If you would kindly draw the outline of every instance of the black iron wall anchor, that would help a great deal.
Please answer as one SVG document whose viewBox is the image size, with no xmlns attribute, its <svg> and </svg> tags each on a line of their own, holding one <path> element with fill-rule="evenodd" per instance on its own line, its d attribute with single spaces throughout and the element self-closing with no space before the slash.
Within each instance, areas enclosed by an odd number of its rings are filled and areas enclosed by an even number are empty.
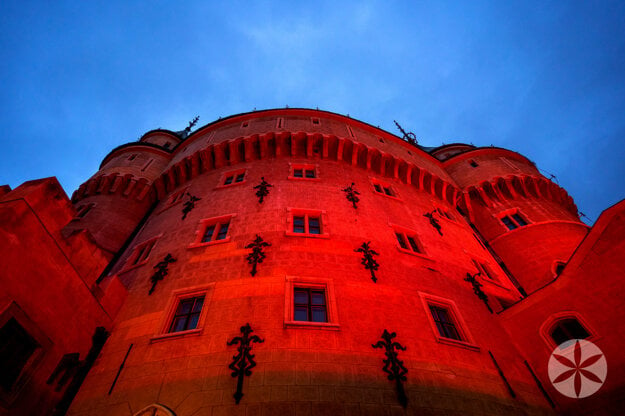
<svg viewBox="0 0 625 416">
<path fill-rule="evenodd" d="M 269 193 L 269 188 L 274 186 L 265 181 L 264 177 L 261 177 L 261 183 L 253 188 L 254 189 L 258 189 L 256 193 L 256 195 L 259 199 L 259 203 L 263 204 L 264 197 L 268 195 Z"/>
<path fill-rule="evenodd" d="M 272 245 L 270 243 L 266 242 L 257 234 L 255 239 L 249 244 L 244 247 L 247 249 L 252 249 L 251 253 L 247 255 L 246 259 L 251 266 L 252 264 L 251 276 L 255 276 L 257 272 L 257 265 L 263 262 L 266 256 L 262 248 L 270 246 Z"/>
<path fill-rule="evenodd" d="M 397 336 L 395 332 L 390 333 L 385 329 L 381 337 L 383 341 L 379 341 L 375 344 L 371 344 L 373 348 L 384 348 L 387 359 L 383 360 L 384 364 L 383 371 L 388 374 L 388 380 L 395 381 L 398 400 L 403 407 L 406 408 L 408 400 L 402 382 L 406 381 L 406 375 L 408 371 L 405 367 L 402 360 L 399 360 L 397 350 L 405 351 L 407 347 L 403 347 L 400 343 L 392 340 Z"/>
<path fill-rule="evenodd" d="M 251 369 L 257 365 L 254 359 L 255 355 L 251 354 L 252 343 L 262 343 L 265 341 L 256 335 L 250 335 L 253 331 L 249 323 L 247 323 L 239 329 L 243 335 L 235 337 L 230 341 L 227 342 L 227 346 L 239 344 L 238 348 L 238 352 L 233 358 L 233 362 L 228 366 L 232 370 L 231 377 L 238 377 L 237 384 L 237 389 L 233 396 L 238 405 L 244 394 L 242 392 L 243 382 L 244 376 L 251 376 Z"/>
<path fill-rule="evenodd" d="M 188 213 L 194 209 L 195 208 L 195 204 L 196 202 L 201 200 L 201 198 L 194 196 L 187 192 L 188 193 L 186 193 L 189 198 L 188 200 L 184 202 L 182 212 L 183 213 L 182 220 L 183 220 L 187 217 Z"/>
<path fill-rule="evenodd" d="M 157 283 L 165 277 L 168 273 L 168 268 L 169 264 L 177 261 L 169 252 L 165 258 L 154 267 L 156 271 L 151 277 L 152 286 L 151 287 L 148 294 L 151 295 L 154 291 Z"/>
<path fill-rule="evenodd" d="M 467 277 L 464 280 L 472 284 L 473 290 L 475 295 L 481 300 L 482 300 L 490 312 L 490 313 L 494 313 L 490 306 L 488 302 L 488 297 L 481 288 L 483 285 L 477 281 L 476 277 L 482 274 L 479 272 L 474 275 L 467 273 Z"/>
<path fill-rule="evenodd" d="M 379 265 L 373 256 L 380 255 L 376 251 L 370 248 L 370 242 L 364 242 L 359 248 L 354 250 L 355 252 L 359 252 L 363 253 L 363 258 L 361 259 L 361 263 L 366 269 L 370 271 L 373 282 L 376 283 L 377 279 L 375 275 L 375 271 L 379 269 Z"/>
<path fill-rule="evenodd" d="M 434 210 L 431 212 L 425 213 L 424 216 L 428 218 L 431 225 L 436 229 L 438 233 L 442 236 L 443 234 L 441 230 L 441 226 L 437 219 L 432 215 L 438 211 Z"/>
<path fill-rule="evenodd" d="M 357 210 L 357 204 L 359 201 L 359 197 L 356 195 L 360 195 L 360 193 L 354 189 L 355 183 L 353 182 L 352 181 L 351 185 L 341 190 L 346 193 L 346 197 L 348 201 L 349 201 L 353 204 L 353 208 Z"/>
</svg>

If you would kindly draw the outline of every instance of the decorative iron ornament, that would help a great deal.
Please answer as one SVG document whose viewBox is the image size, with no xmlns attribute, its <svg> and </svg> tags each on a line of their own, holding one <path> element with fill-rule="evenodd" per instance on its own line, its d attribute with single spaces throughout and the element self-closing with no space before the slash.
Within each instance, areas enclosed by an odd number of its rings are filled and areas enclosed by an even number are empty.
<svg viewBox="0 0 625 416">
<path fill-rule="evenodd" d="M 249 335 L 253 331 L 249 323 L 247 323 L 239 329 L 243 335 L 235 337 L 231 340 L 227 342 L 227 346 L 239 344 L 238 348 L 238 352 L 233 358 L 233 362 L 228 366 L 232 370 L 231 377 L 238 377 L 237 384 L 237 389 L 233 396 L 238 405 L 244 394 L 242 392 L 243 382 L 244 376 L 251 376 L 251 369 L 257 365 L 254 359 L 255 355 L 251 354 L 252 343 L 262 343 L 265 341 L 256 335 Z"/>
<path fill-rule="evenodd" d="M 406 132 L 399 124 L 398 122 L 394 120 L 394 122 L 403 135 L 403 139 L 409 143 L 413 145 L 418 145 L 418 142 L 414 133 L 410 132 Z"/>
<path fill-rule="evenodd" d="M 370 248 L 370 241 L 362 244 L 359 248 L 354 250 L 355 252 L 359 252 L 363 253 L 363 258 L 361 259 L 361 263 L 366 269 L 370 271 L 373 282 L 376 283 L 377 279 L 375 275 L 375 271 L 379 269 L 379 265 L 373 256 L 380 255 L 376 251 Z"/>
<path fill-rule="evenodd" d="M 355 183 L 353 182 L 352 181 L 351 185 L 341 190 L 346 193 L 346 197 L 348 201 L 349 201 L 353 204 L 353 208 L 357 210 L 357 204 L 359 201 L 359 197 L 356 195 L 360 195 L 360 193 L 354 189 Z"/>
<path fill-rule="evenodd" d="M 189 198 L 188 200 L 184 202 L 182 212 L 183 213 L 182 220 L 183 220 L 187 217 L 188 213 L 194 209 L 195 208 L 195 204 L 196 202 L 201 200 L 201 198 L 192 195 L 188 192 L 186 193 Z"/>
<path fill-rule="evenodd" d="M 247 255 L 246 259 L 251 266 L 252 264 L 251 276 L 255 276 L 257 272 L 257 265 L 263 262 L 266 256 L 262 248 L 270 246 L 272 245 L 270 243 L 266 242 L 257 234 L 255 239 L 249 244 L 244 247 L 247 249 L 252 249 L 251 253 Z"/>
<path fill-rule="evenodd" d="M 442 236 L 443 234 L 441 230 L 441 226 L 437 219 L 435 218 L 434 218 L 433 214 L 438 212 L 435 210 L 432 211 L 424 214 L 424 216 L 428 218 L 431 225 L 436 229 L 438 233 Z"/>
<path fill-rule="evenodd" d="M 259 189 L 256 193 L 256 195 L 259 199 L 259 203 L 263 204 L 264 197 L 268 195 L 269 193 L 269 188 L 274 186 L 265 181 L 264 177 L 261 177 L 261 183 L 253 188 L 254 189 Z"/>
<path fill-rule="evenodd" d="M 177 261 L 172 255 L 168 253 L 165 258 L 153 268 L 157 270 L 151 277 L 152 286 L 149 291 L 149 295 L 151 295 L 155 289 L 157 283 L 165 277 L 168 273 L 168 267 L 169 263 L 172 263 Z"/>
<path fill-rule="evenodd" d="M 477 281 L 476 276 L 482 275 L 480 271 L 474 275 L 467 273 L 467 277 L 464 280 L 472 284 L 473 290 L 475 295 L 481 300 L 482 300 L 490 312 L 490 313 L 494 313 L 490 306 L 488 302 L 488 297 L 481 288 L 483 285 Z"/>
<path fill-rule="evenodd" d="M 402 360 L 399 360 L 397 350 L 405 351 L 407 347 L 403 347 L 400 343 L 392 340 L 397 336 L 395 332 L 390 333 L 385 329 L 381 337 L 383 341 L 379 341 L 375 344 L 371 344 L 374 349 L 380 348 L 384 348 L 387 359 L 383 360 L 384 364 L 383 371 L 388 374 L 388 380 L 395 381 L 398 400 L 403 407 L 406 408 L 408 400 L 402 382 L 407 380 L 405 375 L 408 371 L 405 367 Z"/>
<path fill-rule="evenodd" d="M 191 120 L 193 121 L 190 121 L 188 126 L 183 130 L 188 134 L 191 130 L 196 124 L 198 121 L 200 117 L 198 116 L 196 116 L 196 117 Z"/>
</svg>

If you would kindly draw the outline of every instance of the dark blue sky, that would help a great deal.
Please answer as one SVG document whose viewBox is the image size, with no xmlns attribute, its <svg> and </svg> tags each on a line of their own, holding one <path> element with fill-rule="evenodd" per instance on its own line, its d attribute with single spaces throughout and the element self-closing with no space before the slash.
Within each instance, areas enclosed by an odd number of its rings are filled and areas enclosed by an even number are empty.
<svg viewBox="0 0 625 416">
<path fill-rule="evenodd" d="M 182 129 L 197 114 L 201 125 L 230 114 L 275 107 L 311 107 L 346 114 L 395 133 L 394 118 L 428 147 L 462 140 L 480 146 L 495 145 L 518 151 L 536 162 L 539 168 L 556 175 L 559 183 L 572 195 L 581 210 L 594 221 L 602 210 L 625 197 L 625 2 L 500 2 L 354 2 L 350 5 L 319 1 L 296 6 L 291 2 L 178 2 L 159 1 L 131 2 L 34 2 L 5 0 L 0 3 L 0 119 L 1 124 L 0 183 L 15 187 L 26 180 L 56 175 L 69 194 L 96 171 L 103 157 L 115 146 L 133 140 L 152 128 Z"/>
</svg>

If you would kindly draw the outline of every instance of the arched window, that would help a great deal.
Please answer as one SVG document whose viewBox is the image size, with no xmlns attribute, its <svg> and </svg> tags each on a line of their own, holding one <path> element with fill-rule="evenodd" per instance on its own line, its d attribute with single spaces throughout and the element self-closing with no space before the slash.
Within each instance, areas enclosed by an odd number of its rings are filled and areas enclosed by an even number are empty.
<svg viewBox="0 0 625 416">
<path fill-rule="evenodd" d="M 549 334 L 555 343 L 559 345 L 566 341 L 573 339 L 584 339 L 590 337 L 589 333 L 577 319 L 571 317 L 559 320 L 553 325 Z"/>
</svg>

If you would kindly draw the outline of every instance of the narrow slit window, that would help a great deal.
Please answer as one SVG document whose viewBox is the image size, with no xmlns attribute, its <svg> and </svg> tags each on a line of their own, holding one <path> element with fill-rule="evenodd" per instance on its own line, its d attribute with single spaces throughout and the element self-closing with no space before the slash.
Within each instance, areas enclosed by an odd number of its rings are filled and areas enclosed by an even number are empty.
<svg viewBox="0 0 625 416">
<path fill-rule="evenodd" d="M 509 230 L 513 230 L 519 227 L 514 223 L 510 217 L 506 216 L 505 216 L 500 219 Z"/>
<path fill-rule="evenodd" d="M 523 226 L 527 225 L 527 222 L 517 213 L 516 213 L 512 215 L 512 217 L 516 222 L 519 226 Z"/>
</svg>

